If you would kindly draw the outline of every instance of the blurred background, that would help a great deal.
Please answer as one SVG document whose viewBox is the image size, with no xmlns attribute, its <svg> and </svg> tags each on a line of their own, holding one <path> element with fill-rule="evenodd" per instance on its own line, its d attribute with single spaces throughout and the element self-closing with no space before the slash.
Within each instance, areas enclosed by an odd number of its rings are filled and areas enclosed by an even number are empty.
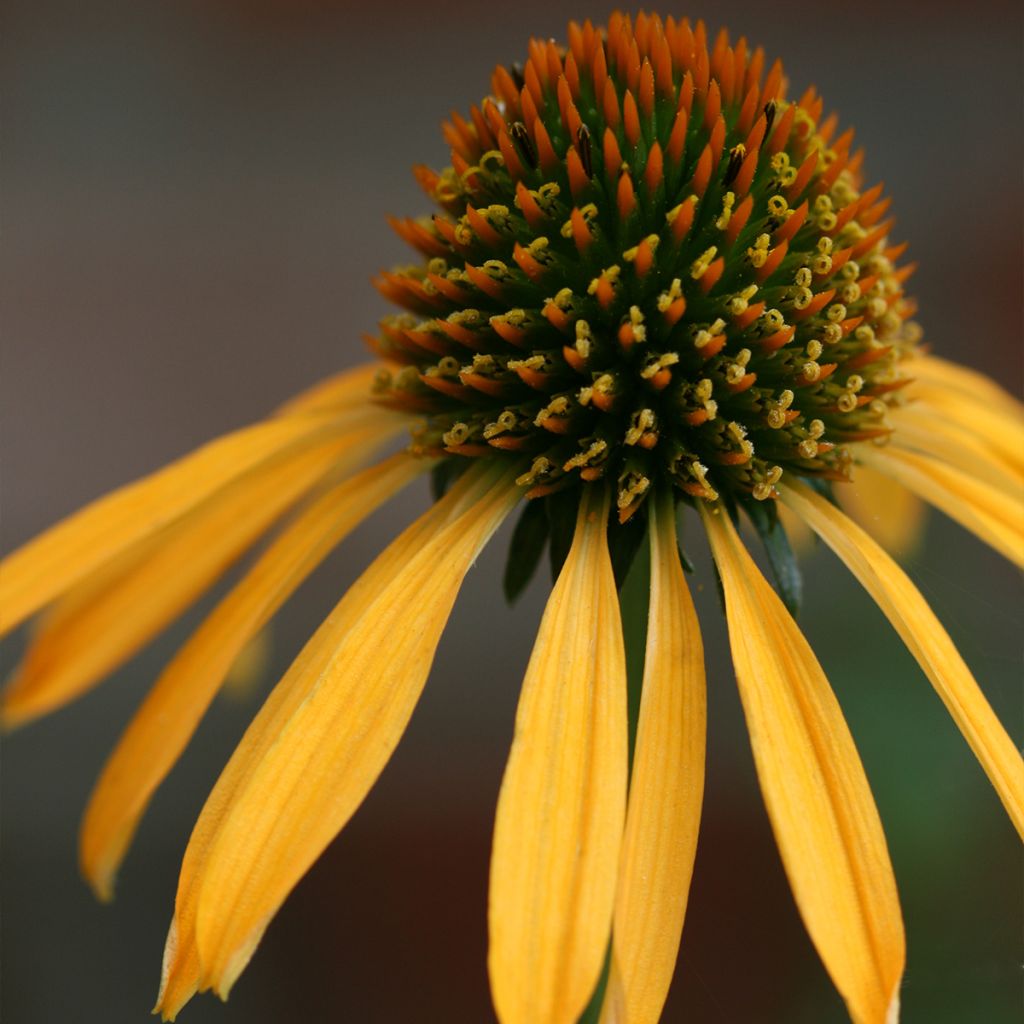
<svg viewBox="0 0 1024 1024">
<path fill-rule="evenodd" d="M 605 17 L 611 4 L 524 0 L 513 3 L 134 3 L 13 1 L 4 6 L 2 33 L 3 550 L 7 550 L 96 495 L 270 409 L 286 396 L 363 355 L 359 339 L 387 309 L 368 282 L 374 271 L 407 258 L 384 217 L 427 209 L 409 167 L 448 162 L 438 122 L 486 94 L 493 64 L 522 58 L 529 34 L 563 36 L 568 17 Z M 469 576 L 408 735 L 363 808 L 287 902 L 226 1006 L 205 995 L 185 1009 L 184 1022 L 359 1021 L 490 1022 L 485 965 L 487 863 L 492 817 L 518 690 L 549 583 L 540 578 L 514 610 L 504 608 L 499 583 L 507 530 Z M 1021 22 L 1015 3 L 832 5 L 699 0 L 672 13 L 700 16 L 784 57 L 794 93 L 814 82 L 868 150 L 868 179 L 885 179 L 898 219 L 895 237 L 911 239 L 922 322 L 935 349 L 989 371 L 1018 392 L 1021 378 Z M 3 739 L 1 1017 L 8 1024 L 148 1021 L 182 852 L 200 805 L 265 691 L 372 554 L 427 501 L 418 490 L 373 519 L 300 592 L 274 624 L 272 663 L 257 695 L 218 701 L 144 822 L 111 906 L 96 905 L 76 873 L 76 823 L 103 759 L 150 683 L 211 602 L 207 601 L 81 703 Z M 1021 1017 L 1021 849 L 997 800 L 933 692 L 876 609 L 826 551 L 811 556 L 804 626 L 840 696 L 877 796 L 901 890 L 909 941 L 903 1022 L 1018 1021 Z M 705 812 L 683 950 L 665 1021 L 842 1022 L 846 1017 L 802 929 L 783 877 L 759 795 L 705 555 L 694 543 L 709 671 L 709 758 Z M 1022 736 L 1019 579 L 1000 559 L 937 515 L 910 567 L 1017 741 Z M 22 645 L 18 637 L 4 647 L 5 673 Z"/>
</svg>

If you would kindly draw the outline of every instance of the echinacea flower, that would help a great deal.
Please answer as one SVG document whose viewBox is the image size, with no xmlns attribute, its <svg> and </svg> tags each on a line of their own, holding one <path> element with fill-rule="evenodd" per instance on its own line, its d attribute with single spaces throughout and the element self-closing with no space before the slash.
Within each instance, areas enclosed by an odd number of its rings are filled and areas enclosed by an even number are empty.
<svg viewBox="0 0 1024 1024">
<path fill-rule="evenodd" d="M 57 525 L 0 565 L 0 613 L 5 629 L 43 613 L 3 703 L 7 724 L 23 723 L 82 694 L 154 636 L 272 529 L 274 537 L 165 670 L 109 760 L 86 812 L 80 852 L 85 876 L 105 898 L 151 796 L 183 750 L 234 660 L 331 548 L 418 474 L 432 472 L 441 498 L 381 554 L 327 618 L 260 710 L 208 799 L 185 853 L 157 1008 L 171 1018 L 198 988 L 227 994 L 287 894 L 360 805 L 398 742 L 428 675 L 435 648 L 466 572 L 497 527 L 520 506 L 505 583 L 514 598 L 549 548 L 557 575 L 527 672 L 497 815 L 491 873 L 489 969 L 501 1022 L 574 1022 L 603 983 L 603 1021 L 657 1021 L 677 955 L 698 832 L 704 761 L 704 679 L 701 640 L 677 541 L 681 510 L 707 533 L 721 585 L 736 673 L 764 798 L 795 899 L 820 957 L 856 1021 L 895 1020 L 904 955 L 903 927 L 885 840 L 857 752 L 822 670 L 793 620 L 800 580 L 778 509 L 814 530 L 860 580 L 915 655 L 979 760 L 1019 832 L 1024 832 L 1024 765 L 964 663 L 907 575 L 838 505 L 872 473 L 935 505 L 1018 565 L 1024 562 L 1024 435 L 1020 405 L 994 384 L 923 351 L 880 187 L 861 187 L 861 158 L 813 91 L 788 102 L 781 66 L 720 35 L 709 51 L 702 24 L 613 16 L 605 30 L 570 24 L 567 47 L 534 41 L 523 68 L 497 68 L 491 98 L 447 126 L 452 168 L 417 175 L 440 213 L 394 226 L 423 256 L 416 266 L 379 277 L 380 290 L 409 312 L 384 321 L 373 343 L 379 362 L 322 383 L 264 421 L 223 438 Z M 635 721 L 629 721 L 618 585 L 645 543 L 651 579 L 642 694 Z M 765 542 L 777 589 L 760 574 L 736 526 L 746 519 Z M 877 496 L 870 517 L 899 524 L 887 497 Z M 413 441 L 402 451 L 371 461 L 410 427 Z"/>
</svg>

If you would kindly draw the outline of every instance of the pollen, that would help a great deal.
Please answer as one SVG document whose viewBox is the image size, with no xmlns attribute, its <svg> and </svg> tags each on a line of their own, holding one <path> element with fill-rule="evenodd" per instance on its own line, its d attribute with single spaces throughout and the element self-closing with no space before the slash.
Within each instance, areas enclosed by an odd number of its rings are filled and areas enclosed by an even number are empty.
<svg viewBox="0 0 1024 1024">
<path fill-rule="evenodd" d="M 417 174 L 437 209 L 432 218 L 395 222 L 401 237 L 418 249 L 424 262 L 380 275 L 379 289 L 408 314 L 385 320 L 371 344 L 379 355 L 403 368 L 374 382 L 374 400 L 416 416 L 415 451 L 459 462 L 482 458 L 521 460 L 520 484 L 535 498 L 604 478 L 613 483 L 620 520 L 635 514 L 653 487 L 671 484 L 685 501 L 772 500 L 783 474 L 839 480 L 850 472 L 849 444 L 888 433 L 886 412 L 898 398 L 904 358 L 921 337 L 902 287 L 910 271 L 897 265 L 880 187 L 865 188 L 851 131 L 838 136 L 813 89 L 796 102 L 786 96 L 786 76 L 760 52 L 721 34 L 710 48 L 703 24 L 614 14 L 606 26 L 570 23 L 567 45 L 533 41 L 522 67 L 496 69 L 488 97 L 444 129 L 452 149 L 449 169 Z"/>
</svg>

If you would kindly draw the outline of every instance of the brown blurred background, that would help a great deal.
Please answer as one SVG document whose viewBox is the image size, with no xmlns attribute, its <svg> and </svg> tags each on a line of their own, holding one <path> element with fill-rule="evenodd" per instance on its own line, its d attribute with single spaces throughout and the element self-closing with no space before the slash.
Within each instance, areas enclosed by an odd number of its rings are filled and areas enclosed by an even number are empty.
<svg viewBox="0 0 1024 1024">
<path fill-rule="evenodd" d="M 83 502 L 223 431 L 256 418 L 297 389 L 362 356 L 359 338 L 386 309 L 368 282 L 375 270 L 407 258 L 383 219 L 426 209 L 409 166 L 447 162 L 438 121 L 486 93 L 493 63 L 521 58 L 529 34 L 563 36 L 567 17 L 605 16 L 612 5 L 545 2 L 412 4 L 14 2 L 4 6 L 2 32 L 3 547 L 6 551 Z M 367 803 L 286 904 L 226 1007 L 207 995 L 186 1008 L 182 1021 L 490 1022 L 485 967 L 487 861 L 492 815 L 518 689 L 548 584 L 541 579 L 512 612 L 503 607 L 498 580 L 507 532 L 471 573 L 408 735 Z M 1021 18 L 1015 4 L 766 4 L 731 0 L 672 9 L 739 32 L 785 59 L 794 92 L 814 81 L 868 149 L 868 177 L 886 181 L 898 218 L 897 237 L 911 239 L 922 322 L 936 349 L 984 368 L 1018 391 L 1021 377 Z M 4 740 L 0 1015 L 6 1024 L 144 1022 L 153 1000 L 181 851 L 203 799 L 258 702 L 218 701 L 144 822 L 111 907 L 96 905 L 75 872 L 77 817 L 104 757 L 153 677 L 198 619 L 199 608 L 89 698 Z M 805 627 L 841 697 L 877 795 L 901 889 L 909 939 L 904 1022 L 1019 1021 L 1022 895 L 1020 847 L 995 797 L 929 686 L 865 596 L 826 552 L 812 556 Z M 713 593 L 698 594 L 709 658 L 710 736 L 704 823 L 680 967 L 665 1021 L 837 1023 L 845 1018 L 794 912 L 760 801 Z M 1021 592 L 1016 573 L 938 516 L 911 568 L 1017 740 L 1022 732 L 1019 650 Z M 425 502 L 416 492 L 360 531 L 292 601 L 277 621 L 268 687 L 369 556 Z M 18 638 L 4 647 L 5 671 L 21 648 Z"/>
</svg>

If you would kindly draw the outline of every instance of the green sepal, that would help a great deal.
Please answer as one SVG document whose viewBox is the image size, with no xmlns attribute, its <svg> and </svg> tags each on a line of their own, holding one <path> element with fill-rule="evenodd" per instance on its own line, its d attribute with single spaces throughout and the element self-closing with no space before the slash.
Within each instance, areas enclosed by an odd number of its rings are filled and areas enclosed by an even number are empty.
<svg viewBox="0 0 1024 1024">
<path fill-rule="evenodd" d="M 590 1000 L 578 1020 L 577 1024 L 598 1024 L 601 1015 L 610 972 L 611 952 L 611 942 L 609 942 L 602 969 Z"/>
<path fill-rule="evenodd" d="M 440 460 L 430 471 L 430 483 L 433 500 L 437 501 L 444 497 L 459 476 L 469 468 L 471 460 L 467 459 L 447 457 Z"/>
<path fill-rule="evenodd" d="M 822 477 L 806 476 L 801 478 L 801 482 L 823 497 L 836 507 L 840 507 L 838 501 L 835 496 L 833 481 Z"/>
<path fill-rule="evenodd" d="M 608 528 L 608 545 L 617 589 L 621 590 L 637 555 L 647 535 L 647 524 L 645 510 L 641 509 L 623 525 L 614 517 L 610 520 Z"/>
<path fill-rule="evenodd" d="M 508 551 L 503 580 L 504 593 L 509 604 L 513 604 L 521 595 L 535 574 L 549 537 L 549 522 L 543 499 L 527 500 L 514 529 Z"/>
<path fill-rule="evenodd" d="M 548 517 L 549 531 L 549 555 L 553 582 L 557 580 L 571 547 L 575 531 L 576 520 L 580 498 L 580 493 L 578 487 L 548 495 L 543 500 Z"/>
<path fill-rule="evenodd" d="M 793 617 L 798 616 L 802 598 L 803 581 L 800 568 L 784 528 L 779 518 L 777 504 L 773 501 L 763 501 L 751 500 L 744 503 L 744 509 L 763 543 L 774 578 L 775 588 Z"/>
</svg>

